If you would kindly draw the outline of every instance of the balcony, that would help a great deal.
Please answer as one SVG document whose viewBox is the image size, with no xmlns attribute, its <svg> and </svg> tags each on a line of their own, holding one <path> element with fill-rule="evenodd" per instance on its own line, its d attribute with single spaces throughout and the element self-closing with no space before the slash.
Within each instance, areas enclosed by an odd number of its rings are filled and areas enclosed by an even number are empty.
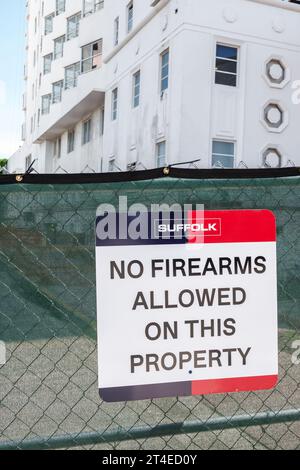
<svg viewBox="0 0 300 470">
<path fill-rule="evenodd" d="M 70 129 L 74 128 L 76 124 L 95 111 L 99 108 L 104 105 L 105 92 L 97 89 L 92 89 L 83 97 L 75 102 L 73 99 L 69 100 L 64 100 L 61 104 L 57 105 L 52 105 L 51 111 L 49 115 L 44 115 L 41 119 L 41 124 L 39 130 L 39 134 L 36 138 L 34 143 L 41 143 L 47 140 L 54 140 Z M 78 91 L 76 88 L 72 90 Z"/>
</svg>

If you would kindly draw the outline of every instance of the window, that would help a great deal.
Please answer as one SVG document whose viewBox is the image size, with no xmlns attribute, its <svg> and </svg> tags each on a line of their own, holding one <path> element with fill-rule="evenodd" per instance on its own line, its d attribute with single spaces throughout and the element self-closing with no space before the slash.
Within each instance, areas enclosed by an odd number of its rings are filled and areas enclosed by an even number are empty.
<svg viewBox="0 0 300 470">
<path fill-rule="evenodd" d="M 58 15 L 64 12 L 65 12 L 65 6 L 66 0 L 56 0 L 56 15 Z"/>
<path fill-rule="evenodd" d="M 67 19 L 67 40 L 70 40 L 74 38 L 79 36 L 79 28 L 81 16 L 81 13 L 78 13 L 72 16 Z"/>
<path fill-rule="evenodd" d="M 44 57 L 43 71 L 44 75 L 51 73 L 51 67 L 53 58 L 53 54 L 52 53 L 45 56 Z"/>
<path fill-rule="evenodd" d="M 23 111 L 25 111 L 27 107 L 27 97 L 26 93 L 23 93 L 22 98 L 22 107 Z"/>
<path fill-rule="evenodd" d="M 24 122 L 21 127 L 21 137 L 22 141 L 25 141 L 26 139 L 26 125 Z"/>
<path fill-rule="evenodd" d="M 93 13 L 94 11 L 94 0 L 83 0 L 83 16 L 86 16 Z"/>
<path fill-rule="evenodd" d="M 63 80 L 62 80 L 53 84 L 53 88 L 52 99 L 53 104 L 61 102 L 62 98 L 63 82 Z"/>
<path fill-rule="evenodd" d="M 65 36 L 62 36 L 54 40 L 54 59 L 58 59 L 62 57 L 63 57 L 64 44 L 65 40 Z"/>
<path fill-rule="evenodd" d="M 82 62 L 81 69 L 82 73 L 85 73 L 95 69 L 101 67 L 102 63 L 102 40 L 99 40 L 95 42 L 82 47 Z"/>
<path fill-rule="evenodd" d="M 114 46 L 117 46 L 119 43 L 119 17 L 117 17 L 114 21 Z"/>
<path fill-rule="evenodd" d="M 89 119 L 83 123 L 82 143 L 84 145 L 90 142 L 91 140 L 91 123 L 92 125 L 91 119 Z"/>
<path fill-rule="evenodd" d="M 213 141 L 212 162 L 212 166 L 216 168 L 234 168 L 235 146 L 234 142 L 219 141 L 215 140 Z"/>
<path fill-rule="evenodd" d="M 134 10 L 133 1 L 131 1 L 127 6 L 127 32 L 130 33 L 133 28 L 133 20 Z"/>
<path fill-rule="evenodd" d="M 56 146 L 57 152 L 57 158 L 59 159 L 61 158 L 62 142 L 61 138 L 60 136 L 57 140 L 57 148 Z"/>
<path fill-rule="evenodd" d="M 140 102 L 140 79 L 141 77 L 140 70 L 133 75 L 133 107 L 135 108 L 139 106 Z"/>
<path fill-rule="evenodd" d="M 47 94 L 47 95 L 42 96 L 42 105 L 41 109 L 42 115 L 48 114 L 50 111 L 51 98 L 51 94 Z"/>
<path fill-rule="evenodd" d="M 45 35 L 47 35 L 53 32 L 53 25 L 54 13 L 51 14 L 45 17 Z"/>
<path fill-rule="evenodd" d="M 58 137 L 53 143 L 53 157 L 60 158 L 61 158 L 62 142 L 61 137 Z"/>
<path fill-rule="evenodd" d="M 238 61 L 238 48 L 224 45 L 220 44 L 217 44 L 216 53 L 215 83 L 222 85 L 236 87 L 237 85 Z"/>
<path fill-rule="evenodd" d="M 72 153 L 74 151 L 75 147 L 75 130 L 73 129 L 68 131 L 68 136 L 67 151 L 68 153 Z"/>
<path fill-rule="evenodd" d="M 103 107 L 100 112 L 100 136 L 103 136 L 104 134 L 105 117 L 105 111 Z"/>
<path fill-rule="evenodd" d="M 80 74 L 80 62 L 73 64 L 65 68 L 65 90 L 73 88 L 77 86 L 78 77 Z"/>
<path fill-rule="evenodd" d="M 104 4 L 104 0 L 83 0 L 83 16 L 87 16 L 103 8 Z"/>
<path fill-rule="evenodd" d="M 162 141 L 157 144 L 156 153 L 157 163 L 157 167 L 160 168 L 165 167 L 166 165 L 166 141 Z"/>
<path fill-rule="evenodd" d="M 53 156 L 56 157 L 57 151 L 57 141 L 56 139 L 53 143 Z"/>
<path fill-rule="evenodd" d="M 118 112 L 118 88 L 115 88 L 112 92 L 112 119 L 114 122 L 117 118 Z"/>
<path fill-rule="evenodd" d="M 104 6 L 104 0 L 94 0 L 94 10 L 97 11 L 103 8 Z"/>
<path fill-rule="evenodd" d="M 161 93 L 168 89 L 169 85 L 169 50 L 165 50 L 161 55 Z"/>
</svg>

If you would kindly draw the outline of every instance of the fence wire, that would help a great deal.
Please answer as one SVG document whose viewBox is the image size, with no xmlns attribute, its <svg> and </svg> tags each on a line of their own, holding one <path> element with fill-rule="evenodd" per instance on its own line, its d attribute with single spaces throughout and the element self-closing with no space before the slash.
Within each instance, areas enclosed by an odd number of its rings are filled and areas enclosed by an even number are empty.
<svg viewBox="0 0 300 470">
<path fill-rule="evenodd" d="M 30 185 L 0 185 L 0 340 L 7 345 L 7 363 L 0 368 L 0 449 L 45 449 L 49 448 L 178 450 L 221 449 L 300 449 L 300 366 L 292 362 L 293 346 L 300 338 L 300 177 L 293 178 L 234 180 L 201 180 L 169 179 L 100 184 Z M 138 202 L 146 205 L 162 203 L 205 204 L 206 209 L 270 209 L 277 215 L 278 233 L 280 380 L 274 391 L 166 399 L 114 404 L 102 403 L 98 395 L 96 345 L 95 255 L 95 216 L 97 207 L 103 203 L 117 204 L 120 195 L 127 196 L 129 205 Z"/>
</svg>

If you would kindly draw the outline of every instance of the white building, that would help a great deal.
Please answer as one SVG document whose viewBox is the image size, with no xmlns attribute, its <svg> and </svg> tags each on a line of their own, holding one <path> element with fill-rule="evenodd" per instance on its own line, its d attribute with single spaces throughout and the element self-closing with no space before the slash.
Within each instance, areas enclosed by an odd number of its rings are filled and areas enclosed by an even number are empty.
<svg viewBox="0 0 300 470">
<path fill-rule="evenodd" d="M 252 167 L 300 165 L 300 106 L 294 98 L 300 93 L 293 89 L 300 77 L 300 1 L 282 0 L 139 0 L 28 0 L 27 61 L 25 75 L 23 146 L 9 161 L 9 172 L 24 172 L 32 161 L 37 172 L 95 172 L 151 168 L 197 160 L 197 167 Z"/>
</svg>

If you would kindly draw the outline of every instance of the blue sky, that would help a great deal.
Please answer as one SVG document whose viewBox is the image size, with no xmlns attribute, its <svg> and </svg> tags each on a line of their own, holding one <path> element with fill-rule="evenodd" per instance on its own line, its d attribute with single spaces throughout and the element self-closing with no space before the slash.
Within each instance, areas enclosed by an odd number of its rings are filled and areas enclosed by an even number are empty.
<svg viewBox="0 0 300 470">
<path fill-rule="evenodd" d="M 21 98 L 23 90 L 23 76 L 24 54 L 25 41 L 24 37 L 25 25 L 25 0 L 11 0 L 7 2 L 1 2 L 0 29 L 0 157 L 6 157 L 13 153 L 20 146 L 21 127 L 23 116 L 21 109 Z"/>
</svg>

